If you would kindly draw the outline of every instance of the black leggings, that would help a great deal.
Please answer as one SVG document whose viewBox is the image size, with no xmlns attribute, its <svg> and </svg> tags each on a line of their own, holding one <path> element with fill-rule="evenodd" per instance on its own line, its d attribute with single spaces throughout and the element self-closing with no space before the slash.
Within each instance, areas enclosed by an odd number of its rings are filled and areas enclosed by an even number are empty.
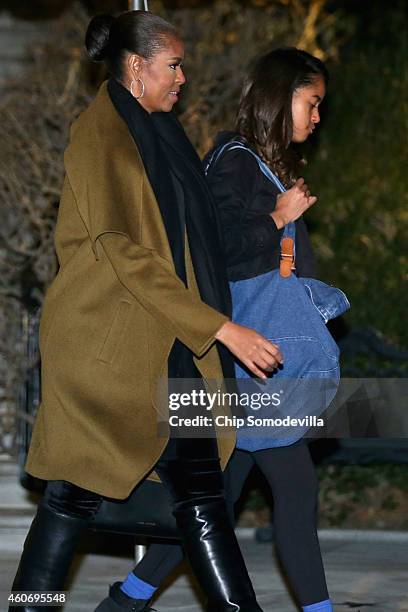
<svg viewBox="0 0 408 612">
<path fill-rule="evenodd" d="M 290 446 L 258 451 L 252 453 L 236 450 L 225 473 L 225 483 L 230 512 L 233 516 L 233 506 L 240 496 L 244 484 L 253 466 L 257 465 L 265 477 L 272 491 L 274 502 L 274 536 L 280 559 L 299 604 L 303 606 L 327 599 L 328 595 L 324 571 L 316 529 L 317 515 L 318 483 L 308 446 L 303 440 Z M 165 578 L 183 559 L 183 552 L 180 545 L 152 544 L 144 557 L 134 570 L 135 575 L 154 586 L 159 586 Z"/>
<path fill-rule="evenodd" d="M 197 439 L 171 438 L 164 452 L 155 466 L 155 469 L 170 494 L 174 511 L 208 501 L 220 500 L 225 504 L 224 484 L 219 460 L 217 442 L 215 438 L 201 438 Z M 96 493 L 86 490 L 66 481 L 48 481 L 46 489 L 41 504 L 45 505 L 60 513 L 74 517 L 89 519 L 97 512 L 102 501 L 103 497 Z"/>
</svg>

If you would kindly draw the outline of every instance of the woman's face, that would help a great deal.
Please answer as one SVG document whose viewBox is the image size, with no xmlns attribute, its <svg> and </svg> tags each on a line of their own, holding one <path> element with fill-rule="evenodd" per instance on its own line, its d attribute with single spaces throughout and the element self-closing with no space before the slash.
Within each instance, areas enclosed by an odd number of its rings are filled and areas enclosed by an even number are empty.
<svg viewBox="0 0 408 612">
<path fill-rule="evenodd" d="M 316 124 L 320 122 L 320 117 L 318 108 L 324 97 L 326 92 L 325 82 L 323 77 L 319 75 L 314 79 L 313 83 L 295 91 L 292 98 L 292 109 L 293 131 L 292 142 L 305 142 L 315 128 Z"/>
<path fill-rule="evenodd" d="M 177 101 L 181 86 L 186 82 L 181 66 L 184 56 L 184 43 L 178 39 L 169 38 L 166 48 L 161 50 L 151 60 L 146 60 L 136 55 L 130 56 L 135 59 L 132 67 L 131 78 L 140 78 L 144 84 L 144 95 L 138 99 L 139 102 L 147 112 L 170 112 Z M 133 94 L 138 97 L 141 92 L 141 85 L 139 80 L 133 84 Z"/>
</svg>

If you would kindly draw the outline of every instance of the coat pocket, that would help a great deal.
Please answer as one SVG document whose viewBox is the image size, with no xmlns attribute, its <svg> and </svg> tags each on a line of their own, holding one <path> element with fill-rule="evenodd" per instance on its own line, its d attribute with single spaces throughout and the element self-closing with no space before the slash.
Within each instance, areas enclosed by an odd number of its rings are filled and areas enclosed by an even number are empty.
<svg viewBox="0 0 408 612">
<path fill-rule="evenodd" d="M 110 328 L 109 328 L 102 346 L 97 358 L 100 361 L 107 363 L 112 363 L 117 352 L 123 337 L 133 304 L 122 299 L 119 303 L 114 315 Z"/>
</svg>

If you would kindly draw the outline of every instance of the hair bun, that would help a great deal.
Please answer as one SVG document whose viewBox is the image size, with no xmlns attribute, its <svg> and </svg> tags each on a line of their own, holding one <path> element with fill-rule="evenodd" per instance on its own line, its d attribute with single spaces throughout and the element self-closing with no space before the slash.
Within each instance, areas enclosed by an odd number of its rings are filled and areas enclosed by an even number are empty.
<svg viewBox="0 0 408 612">
<path fill-rule="evenodd" d="M 93 61 L 102 61 L 106 58 L 108 49 L 110 32 L 112 25 L 116 20 L 116 18 L 110 15 L 98 15 L 91 20 L 88 26 L 85 39 L 85 44 L 88 55 Z"/>
</svg>

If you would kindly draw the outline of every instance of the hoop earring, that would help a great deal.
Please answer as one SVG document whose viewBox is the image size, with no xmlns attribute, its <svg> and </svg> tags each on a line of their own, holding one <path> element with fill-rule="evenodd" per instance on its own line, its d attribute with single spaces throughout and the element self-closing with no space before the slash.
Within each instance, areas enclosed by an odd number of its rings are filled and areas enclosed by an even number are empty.
<svg viewBox="0 0 408 612">
<path fill-rule="evenodd" d="M 134 79 L 131 81 L 130 88 L 131 93 L 133 97 L 137 100 L 143 97 L 145 92 L 145 87 L 144 83 L 140 77 L 139 76 L 136 80 Z M 141 92 L 139 96 L 135 96 L 133 89 L 134 83 L 138 81 L 140 81 L 141 85 Z"/>
</svg>

